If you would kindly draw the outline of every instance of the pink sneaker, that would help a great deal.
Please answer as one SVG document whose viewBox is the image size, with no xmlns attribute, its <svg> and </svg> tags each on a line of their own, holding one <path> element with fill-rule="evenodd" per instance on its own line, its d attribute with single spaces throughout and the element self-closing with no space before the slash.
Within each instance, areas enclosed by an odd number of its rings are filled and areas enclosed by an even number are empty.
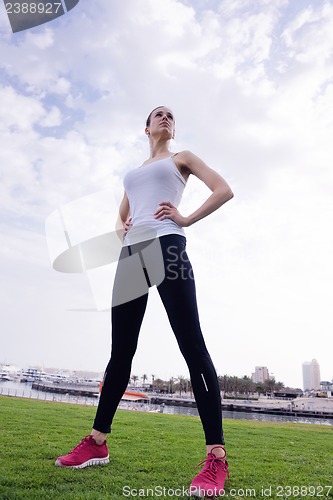
<svg viewBox="0 0 333 500">
<path fill-rule="evenodd" d="M 92 436 L 88 435 L 71 451 L 67 455 L 58 457 L 55 463 L 55 466 L 77 468 L 82 468 L 93 465 L 106 464 L 109 462 L 109 456 L 106 441 L 102 444 L 98 445 Z"/>
<path fill-rule="evenodd" d="M 224 486 L 227 475 L 229 480 L 228 462 L 224 460 L 226 456 L 226 454 L 221 458 L 215 456 L 212 452 L 215 448 L 223 448 L 219 446 L 215 446 L 207 456 L 207 458 L 198 464 L 196 468 L 205 463 L 204 467 L 198 475 L 193 480 L 189 489 L 190 496 L 196 496 L 202 498 L 207 497 L 224 496 Z"/>
</svg>

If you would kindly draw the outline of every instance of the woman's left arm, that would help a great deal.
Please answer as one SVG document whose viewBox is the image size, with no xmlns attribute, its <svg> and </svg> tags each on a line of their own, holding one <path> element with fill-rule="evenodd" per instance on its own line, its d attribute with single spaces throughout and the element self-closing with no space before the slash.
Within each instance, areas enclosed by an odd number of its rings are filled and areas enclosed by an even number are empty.
<svg viewBox="0 0 333 500">
<path fill-rule="evenodd" d="M 166 201 L 160 203 L 160 208 L 155 212 L 155 217 L 161 220 L 168 218 L 173 220 L 179 225 L 183 227 L 187 227 L 207 216 L 215 211 L 228 201 L 234 197 L 233 193 L 230 187 L 220 174 L 208 166 L 198 157 L 189 151 L 183 151 L 177 155 L 181 165 L 185 167 L 189 174 L 193 174 L 203 182 L 212 192 L 208 199 L 195 211 L 188 216 L 184 217 L 178 211 L 170 202 Z"/>
</svg>

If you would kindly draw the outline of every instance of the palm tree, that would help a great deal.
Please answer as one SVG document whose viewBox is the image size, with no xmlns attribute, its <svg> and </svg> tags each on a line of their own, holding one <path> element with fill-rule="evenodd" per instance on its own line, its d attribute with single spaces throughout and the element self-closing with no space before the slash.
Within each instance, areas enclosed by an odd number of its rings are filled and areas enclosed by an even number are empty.
<svg viewBox="0 0 333 500">
<path fill-rule="evenodd" d="M 225 374 L 226 375 L 220 376 L 218 376 L 218 379 L 220 391 L 224 392 L 223 393 L 222 397 L 224 398 L 226 395 L 226 394 L 231 392 L 232 390 L 232 382 L 231 377 Z"/>
<path fill-rule="evenodd" d="M 131 378 L 133 382 L 134 386 L 136 386 L 136 381 L 137 381 L 139 377 L 136 375 L 132 375 Z"/>
<path fill-rule="evenodd" d="M 142 377 L 141 377 L 143 381 L 143 385 L 144 385 L 146 381 L 148 378 L 149 377 L 145 374 L 144 373 Z"/>
<path fill-rule="evenodd" d="M 154 380 L 155 391 L 156 389 L 159 392 L 167 392 L 167 382 L 164 381 L 158 378 Z"/>
<path fill-rule="evenodd" d="M 181 376 L 178 376 L 178 387 L 180 397 L 181 395 L 183 390 L 184 392 L 186 385 L 185 377 Z"/>
<path fill-rule="evenodd" d="M 245 375 L 240 380 L 241 385 L 240 389 L 242 393 L 246 395 L 247 399 L 248 398 L 250 393 L 253 393 L 255 389 L 255 385 L 251 378 Z"/>
<path fill-rule="evenodd" d="M 169 380 L 169 390 L 168 392 L 172 394 L 173 392 L 173 385 L 176 379 L 172 377 Z"/>
<path fill-rule="evenodd" d="M 266 393 L 267 396 L 268 394 L 268 392 L 271 396 L 275 388 L 276 384 L 275 378 L 271 378 L 273 379 L 266 379 L 264 382 L 264 389 Z"/>
<path fill-rule="evenodd" d="M 231 378 L 231 382 L 232 392 L 234 393 L 234 397 L 238 397 L 237 396 L 239 392 L 240 386 L 240 379 L 236 376 L 232 376 Z"/>
<path fill-rule="evenodd" d="M 277 392 L 280 391 L 285 388 L 284 383 L 280 382 L 277 382 L 275 388 L 275 389 Z"/>
<path fill-rule="evenodd" d="M 190 392 L 190 396 L 193 397 L 193 394 L 191 380 L 187 378 L 185 380 L 185 389 L 186 393 Z"/>
<path fill-rule="evenodd" d="M 265 392 L 265 390 L 263 384 L 259 383 L 257 383 L 255 387 L 257 394 L 258 392 L 258 394 L 260 398 L 260 394 L 264 394 Z"/>
</svg>

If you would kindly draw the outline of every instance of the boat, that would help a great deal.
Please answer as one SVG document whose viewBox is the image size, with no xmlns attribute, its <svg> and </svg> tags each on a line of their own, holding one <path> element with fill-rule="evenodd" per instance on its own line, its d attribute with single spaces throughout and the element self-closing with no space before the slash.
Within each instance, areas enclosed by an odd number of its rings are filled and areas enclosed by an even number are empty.
<svg viewBox="0 0 333 500">
<path fill-rule="evenodd" d="M 143 392 L 138 391 L 130 389 L 125 391 L 121 399 L 127 401 L 136 401 L 144 399 L 149 399 L 149 395 Z M 99 385 L 99 392 L 101 392 L 103 385 L 103 381 L 101 381 Z"/>
<path fill-rule="evenodd" d="M 123 395 L 122 398 L 122 400 L 127 400 L 136 401 L 144 399 L 149 399 L 149 397 L 146 393 L 130 390 L 126 390 Z"/>
</svg>

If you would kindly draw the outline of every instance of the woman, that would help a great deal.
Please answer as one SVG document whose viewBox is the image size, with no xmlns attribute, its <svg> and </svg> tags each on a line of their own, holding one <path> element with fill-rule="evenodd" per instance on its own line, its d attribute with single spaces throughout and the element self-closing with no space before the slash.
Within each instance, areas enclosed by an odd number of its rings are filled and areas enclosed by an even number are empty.
<svg viewBox="0 0 333 500">
<path fill-rule="evenodd" d="M 204 468 L 192 481 L 190 492 L 194 495 L 203 496 L 207 493 L 222 491 L 228 471 L 222 426 L 221 400 L 216 372 L 206 347 L 200 327 L 192 267 L 186 253 L 186 241 L 183 228 L 193 224 L 216 210 L 233 197 L 233 193 L 224 179 L 196 156 L 187 150 L 172 155 L 169 145 L 175 134 L 175 122 L 173 114 L 169 108 L 161 106 L 152 111 L 147 119 L 145 132 L 149 138 L 150 156 L 141 166 L 127 173 L 124 179 L 125 194 L 120 205 L 117 229 L 119 235 L 124 241 L 118 265 L 113 289 L 112 306 L 112 353 L 105 374 L 103 387 L 92 431 L 68 455 L 57 458 L 56 465 L 66 467 L 83 467 L 108 462 L 108 450 L 106 441 L 116 409 L 129 381 L 132 362 L 147 302 L 149 286 L 156 285 L 181 351 L 188 365 L 193 390 L 206 439 L 207 455 Z M 196 211 L 185 217 L 177 209 L 187 181 L 190 175 L 196 175 L 213 193 Z"/>
</svg>

